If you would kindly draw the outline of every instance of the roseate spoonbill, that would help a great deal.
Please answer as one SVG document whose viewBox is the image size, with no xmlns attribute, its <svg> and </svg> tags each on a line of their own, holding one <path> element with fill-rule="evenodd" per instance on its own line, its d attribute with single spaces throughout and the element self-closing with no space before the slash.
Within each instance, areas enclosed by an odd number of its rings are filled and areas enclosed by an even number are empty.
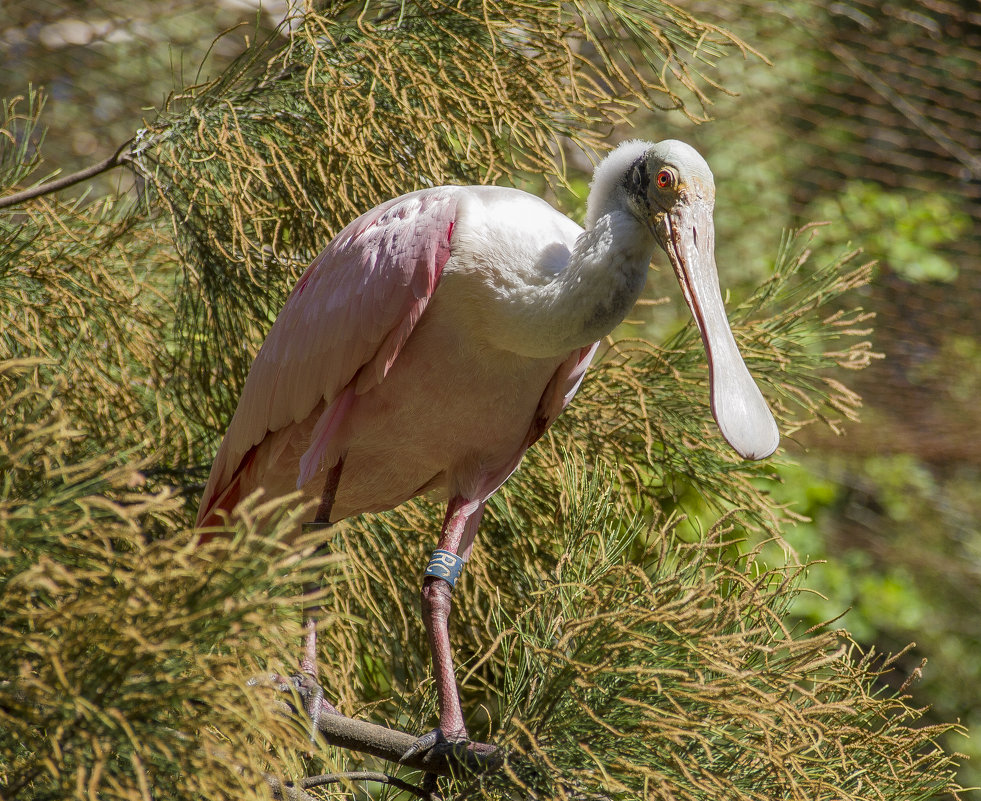
<svg viewBox="0 0 981 801">
<path fill-rule="evenodd" d="M 439 703 L 439 728 L 419 740 L 417 753 L 443 739 L 467 738 L 455 680 L 448 629 L 452 587 L 471 551 L 484 504 L 516 468 L 527 448 L 543 434 L 574 396 L 600 340 L 622 321 L 642 290 L 656 244 L 666 252 L 702 336 L 709 362 L 711 407 L 724 438 L 746 459 L 763 459 L 777 448 L 779 436 L 773 417 L 740 356 L 725 315 L 714 259 L 714 178 L 704 159 L 686 143 L 669 140 L 655 144 L 633 141 L 622 144 L 595 169 L 584 230 L 537 197 L 514 189 L 486 186 L 445 186 L 408 193 L 368 212 L 343 229 L 300 278 L 254 361 L 238 406 L 219 449 L 200 506 L 197 525 L 212 525 L 256 488 L 273 498 L 297 490 L 320 505 L 311 518 L 323 525 L 364 513 L 390 509 L 417 495 L 437 490 L 448 496 L 448 508 L 434 554 L 423 570 L 422 610 L 430 645 Z M 314 674 L 315 622 L 308 622 L 306 672 Z"/>
</svg>

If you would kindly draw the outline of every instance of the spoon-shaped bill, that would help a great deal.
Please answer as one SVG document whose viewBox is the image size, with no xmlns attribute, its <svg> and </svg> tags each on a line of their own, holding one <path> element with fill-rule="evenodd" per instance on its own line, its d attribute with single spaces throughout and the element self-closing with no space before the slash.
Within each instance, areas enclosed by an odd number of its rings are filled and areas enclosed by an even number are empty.
<svg viewBox="0 0 981 801">
<path fill-rule="evenodd" d="M 711 202 L 696 201 L 689 204 L 680 204 L 666 216 L 665 249 L 677 276 L 687 303 L 699 328 L 709 362 L 711 408 L 723 437 L 744 458 L 757 460 L 772 455 L 779 443 L 779 433 L 774 419 L 764 398 L 742 359 L 728 323 L 720 290 L 714 254 L 714 228 Z"/>
</svg>

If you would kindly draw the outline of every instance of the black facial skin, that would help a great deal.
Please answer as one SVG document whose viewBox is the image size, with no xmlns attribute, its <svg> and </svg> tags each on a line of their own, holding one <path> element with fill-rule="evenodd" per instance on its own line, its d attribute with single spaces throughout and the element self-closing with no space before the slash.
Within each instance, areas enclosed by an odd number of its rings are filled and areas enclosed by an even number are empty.
<svg viewBox="0 0 981 801">
<path fill-rule="evenodd" d="M 654 158 L 649 150 L 633 164 L 624 177 L 623 184 L 635 213 L 639 219 L 647 224 L 656 233 L 660 222 L 677 197 L 677 171 L 662 161 Z M 651 185 L 653 177 L 666 167 L 673 174 L 673 180 L 670 186 L 662 188 Z"/>
<path fill-rule="evenodd" d="M 635 197 L 645 197 L 647 193 L 647 187 L 649 176 L 648 171 L 647 158 L 646 154 L 638 159 L 627 174 L 628 192 Z"/>
</svg>

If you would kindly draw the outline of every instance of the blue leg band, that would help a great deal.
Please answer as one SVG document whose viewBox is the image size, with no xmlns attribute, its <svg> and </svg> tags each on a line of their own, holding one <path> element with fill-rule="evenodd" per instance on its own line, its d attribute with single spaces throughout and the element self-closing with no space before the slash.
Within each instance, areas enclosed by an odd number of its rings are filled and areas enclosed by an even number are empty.
<svg viewBox="0 0 981 801">
<path fill-rule="evenodd" d="M 464 563 L 464 559 L 451 552 L 441 549 L 435 549 L 432 555 L 423 576 L 431 576 L 445 580 L 453 587 L 461 574 Z"/>
</svg>

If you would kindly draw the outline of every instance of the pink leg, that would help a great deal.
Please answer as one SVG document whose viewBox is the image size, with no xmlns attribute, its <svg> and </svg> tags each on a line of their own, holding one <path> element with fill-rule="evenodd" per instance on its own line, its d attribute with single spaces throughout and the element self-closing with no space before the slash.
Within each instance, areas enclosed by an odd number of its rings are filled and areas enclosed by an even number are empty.
<svg viewBox="0 0 981 801">
<path fill-rule="evenodd" d="M 336 709 L 324 697 L 324 692 L 318 682 L 318 674 L 316 654 L 317 626 L 320 608 L 317 604 L 311 604 L 305 609 L 304 622 L 305 631 L 303 656 L 300 661 L 301 681 L 309 695 L 306 706 L 312 720 L 311 740 L 315 740 L 319 721 L 323 713 L 338 714 Z M 330 522 L 330 515 L 338 487 L 343 464 L 342 460 L 328 471 L 320 503 L 313 523 L 309 525 L 326 530 Z M 315 592 L 318 588 L 312 587 L 307 592 Z M 326 545 L 319 547 L 318 552 Z"/>
<path fill-rule="evenodd" d="M 422 614 L 429 640 L 439 707 L 439 729 L 424 736 L 411 747 L 404 758 L 427 750 L 441 738 L 451 741 L 467 739 L 467 734 L 455 678 L 448 623 L 451 606 L 452 585 L 446 580 L 432 576 L 425 576 L 422 589 Z M 463 542 L 468 521 L 483 512 L 483 503 L 455 497 L 450 500 L 437 548 L 458 555 L 462 545 L 467 556 L 472 542 Z"/>
</svg>

